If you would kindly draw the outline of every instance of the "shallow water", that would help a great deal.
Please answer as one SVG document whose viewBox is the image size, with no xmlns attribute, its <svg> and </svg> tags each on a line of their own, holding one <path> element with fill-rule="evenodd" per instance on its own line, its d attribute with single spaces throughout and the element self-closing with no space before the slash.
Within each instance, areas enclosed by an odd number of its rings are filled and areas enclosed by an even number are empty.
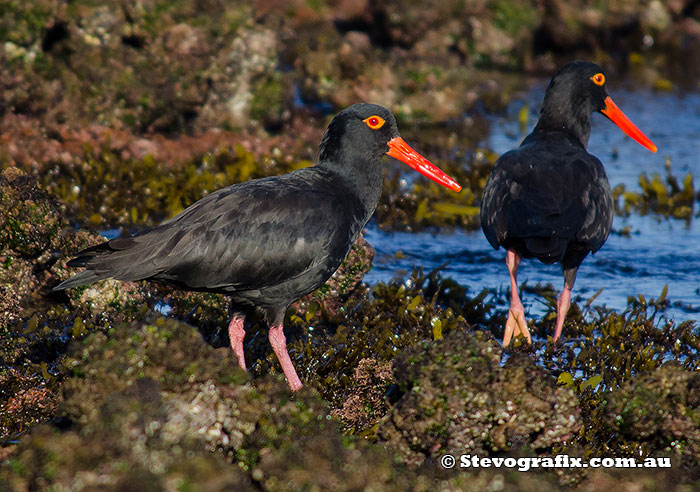
<svg viewBox="0 0 700 492">
<path fill-rule="evenodd" d="M 658 297 L 666 283 L 671 304 L 666 314 L 677 321 L 697 318 L 700 304 L 700 221 L 695 217 L 688 225 L 683 221 L 651 215 L 633 215 L 628 218 L 614 217 L 613 232 L 630 225 L 632 232 L 628 237 L 613 233 L 600 251 L 584 261 L 577 278 L 574 294 L 586 299 L 603 287 L 595 303 L 619 310 L 626 308 L 628 296 Z M 588 150 L 604 162 L 612 188 L 621 182 L 630 190 L 639 192 L 638 178 L 641 173 L 665 175 L 665 161 L 670 158 L 673 174 L 681 179 L 688 171 L 694 175 L 697 189 L 700 163 L 700 95 L 662 93 L 610 86 L 611 97 L 625 113 L 659 148 L 654 155 L 626 136 L 611 122 L 601 115 L 594 115 Z M 387 233 L 370 224 L 365 236 L 377 251 L 373 269 L 365 279 L 371 283 L 404 275 L 417 265 L 428 271 L 448 262 L 441 272 L 469 288 L 472 295 L 485 288 L 506 291 L 509 286 L 504 250 L 494 251 L 480 232 L 455 231 L 450 233 Z M 510 105 L 505 114 L 491 118 L 491 135 L 482 145 L 501 153 L 517 146 L 535 124 L 547 81 L 542 81 Z M 545 265 L 533 260 L 525 260 L 520 266 L 518 280 L 532 285 L 550 283 L 558 290 L 564 285 L 558 265 Z M 541 316 L 546 310 L 543 300 L 525 292 L 523 300 L 528 316 Z M 523 132 L 517 116 L 524 105 L 528 106 L 529 120 Z M 396 257 L 396 251 L 401 251 L 406 257 Z"/>
</svg>

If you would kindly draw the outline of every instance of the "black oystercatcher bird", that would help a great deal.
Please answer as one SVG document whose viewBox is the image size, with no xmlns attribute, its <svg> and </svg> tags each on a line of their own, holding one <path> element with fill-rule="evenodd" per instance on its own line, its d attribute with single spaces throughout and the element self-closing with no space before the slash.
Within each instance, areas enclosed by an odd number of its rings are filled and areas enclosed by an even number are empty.
<svg viewBox="0 0 700 492">
<path fill-rule="evenodd" d="M 82 251 L 67 264 L 87 268 L 54 288 L 59 290 L 86 284 L 109 277 L 130 281 L 148 280 L 168 284 L 184 290 L 215 292 L 231 296 L 233 316 L 229 325 L 231 346 L 242 369 L 246 369 L 243 346 L 245 316 L 254 308 L 262 309 L 269 327 L 269 340 L 292 390 L 303 387 L 287 352 L 283 326 L 285 311 L 291 303 L 321 286 L 337 269 L 375 210 L 382 190 L 381 158 L 385 153 L 402 161 L 422 174 L 455 191 L 462 189 L 456 182 L 406 144 L 399 134 L 394 117 L 385 107 L 371 104 L 357 104 L 343 110 L 332 120 L 321 141 L 317 165 L 282 175 L 232 185 L 207 195 L 176 216 L 158 226 L 128 237 L 114 239 Z"/>
<path fill-rule="evenodd" d="M 497 161 L 484 190 L 481 209 L 481 224 L 486 237 L 494 249 L 504 246 L 511 285 L 511 302 L 503 342 L 504 346 L 508 345 L 512 337 L 521 334 L 531 340 L 517 286 L 517 271 L 521 258 L 536 258 L 545 263 L 561 263 L 565 284 L 557 302 L 557 321 L 553 341 L 559 340 L 567 311 L 578 268 L 586 256 L 597 251 L 604 244 L 611 230 L 614 210 L 612 195 L 603 164 L 586 150 L 590 129 L 590 118 L 593 112 L 600 112 L 621 128 L 627 135 L 651 151 L 656 153 L 656 147 L 622 112 L 613 102 L 605 87 L 606 78 L 601 67 L 591 62 L 577 61 L 563 66 L 553 77 L 547 89 L 539 119 L 535 127 L 518 148 L 502 155 Z"/>
</svg>

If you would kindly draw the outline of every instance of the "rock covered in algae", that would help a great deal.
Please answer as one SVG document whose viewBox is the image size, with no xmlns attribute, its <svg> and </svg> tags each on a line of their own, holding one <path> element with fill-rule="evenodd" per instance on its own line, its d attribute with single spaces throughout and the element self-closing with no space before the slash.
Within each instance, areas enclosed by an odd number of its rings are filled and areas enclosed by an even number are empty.
<svg viewBox="0 0 700 492">
<path fill-rule="evenodd" d="M 82 234 L 62 234 L 67 222 L 63 216 L 63 206 L 52 196 L 38 186 L 35 178 L 14 167 L 7 167 L 0 175 L 0 284 L 0 443 L 19 435 L 31 426 L 51 418 L 56 409 L 58 379 L 56 375 L 56 359 L 63 351 L 74 330 L 79 333 L 86 327 L 80 313 L 67 313 L 60 306 L 48 306 L 45 298 L 51 285 L 56 283 L 55 274 L 60 270 L 57 251 L 64 248 L 69 249 L 85 239 Z"/>
<path fill-rule="evenodd" d="M 674 464 L 680 462 L 683 466 L 697 469 L 700 444 L 700 373 L 685 369 L 675 362 L 670 362 L 649 373 L 629 381 L 619 388 L 612 390 L 603 397 L 601 405 L 596 413 L 600 424 L 609 430 L 610 438 L 605 443 L 611 448 L 637 456 L 640 450 L 644 453 L 667 455 L 673 457 Z"/>
<path fill-rule="evenodd" d="M 515 452 L 527 448 L 542 452 L 563 444 L 574 437 L 582 425 L 576 395 L 568 388 L 557 386 L 553 376 L 537 366 L 527 354 L 514 354 L 501 366 L 501 347 L 488 333 L 455 332 L 437 342 L 425 342 L 422 346 L 407 351 L 399 357 L 395 364 L 395 374 L 400 388 L 405 392 L 391 413 L 389 419 L 380 431 L 380 437 L 399 453 L 404 463 L 419 465 L 446 452 L 470 453 L 485 456 L 491 453 Z"/>
<path fill-rule="evenodd" d="M 389 411 L 390 407 L 386 397 L 387 388 L 393 381 L 392 361 L 380 361 L 370 358 L 365 358 L 360 360 L 354 371 L 352 380 L 353 390 L 343 402 L 341 407 L 333 410 L 332 414 L 342 420 L 349 429 L 368 429 Z"/>
<path fill-rule="evenodd" d="M 163 470 L 153 463 L 143 463 L 130 447 L 114 438 L 118 429 L 106 425 L 102 428 L 83 433 L 75 430 L 61 431 L 46 425 L 35 428 L 23 441 L 19 451 L 11 459 L 10 466 L 0 468 L 0 492 L 21 492 L 37 490 L 106 491 L 142 491 L 147 492 L 184 490 L 221 492 L 233 490 L 244 492 L 256 490 L 246 475 L 219 456 L 191 449 L 169 454 L 163 451 L 163 456 L 168 456 L 167 467 Z M 125 403 L 130 411 L 143 408 L 136 399 Z M 118 406 L 114 410 L 128 410 Z"/>
<path fill-rule="evenodd" d="M 0 258 L 0 282 L 3 286 L 3 295 L 7 300 L 3 302 L 1 326 L 21 313 L 20 299 L 34 295 L 41 285 L 40 277 L 52 262 L 54 250 L 60 247 L 61 241 L 60 233 L 65 223 L 61 213 L 61 208 L 56 199 L 38 187 L 35 179 L 14 167 L 9 167 L 0 174 Z M 19 308 L 14 311 L 10 309 L 13 305 Z"/>
<path fill-rule="evenodd" d="M 26 310 L 31 312 L 34 305 L 39 303 L 41 298 L 52 295 L 50 291 L 52 286 L 74 274 L 76 270 L 67 268 L 65 264 L 75 253 L 84 248 L 105 241 L 101 236 L 84 231 L 78 232 L 65 232 L 68 225 L 65 215 L 65 207 L 51 194 L 41 188 L 35 178 L 14 167 L 7 167 L 0 176 L 0 207 L 3 211 L 0 221 L 0 280 L 7 300 L 0 304 L 0 326 L 14 319 L 20 319 Z M 132 302 L 135 295 L 134 288 L 123 289 L 117 282 L 103 281 L 100 288 L 90 287 L 72 290 L 67 294 L 78 303 L 86 303 L 95 313 L 103 313 L 108 306 L 123 307 Z"/>
<path fill-rule="evenodd" d="M 53 487 L 64 490 L 124 490 L 133 486 L 141 490 L 361 490 L 393 490 L 393 483 L 403 489 L 409 486 L 388 455 L 362 441 L 346 442 L 317 392 L 306 388 L 292 396 L 284 380 L 258 379 L 255 388 L 237 366 L 229 348 L 216 349 L 206 344 L 193 327 L 160 317 L 153 322 L 119 326 L 76 342 L 64 364 L 68 376 L 63 385 L 63 418 L 58 426 L 36 426 L 22 441 L 15 453 L 0 469 L 0 483 L 9 484 L 11 491 Z"/>
</svg>

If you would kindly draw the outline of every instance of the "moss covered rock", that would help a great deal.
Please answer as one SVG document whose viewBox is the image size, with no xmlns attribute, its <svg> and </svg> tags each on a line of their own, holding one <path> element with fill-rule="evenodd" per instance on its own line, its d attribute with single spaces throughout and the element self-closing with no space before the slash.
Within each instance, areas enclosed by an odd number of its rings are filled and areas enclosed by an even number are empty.
<svg viewBox="0 0 700 492">
<path fill-rule="evenodd" d="M 258 490 L 279 491 L 312 490 L 430 490 L 431 479 L 426 478 L 411 485 L 414 476 L 405 474 L 385 452 L 362 441 L 345 439 L 315 391 L 306 388 L 292 395 L 282 378 L 259 380 L 254 388 L 236 364 L 229 349 L 215 349 L 205 343 L 192 327 L 160 317 L 151 323 L 118 326 L 105 333 L 94 334 L 75 344 L 65 364 L 68 376 L 64 384 L 63 418 L 58 425 L 38 427 L 29 433 L 7 461 L 0 465 L 0 482 L 16 491 L 55 488 L 74 490 Z"/>
<path fill-rule="evenodd" d="M 672 464 L 694 469 L 697 473 L 700 453 L 700 374 L 695 371 L 689 371 L 672 361 L 647 374 L 641 375 L 618 388 L 607 392 L 601 396 L 601 404 L 594 415 L 608 428 L 610 436 L 605 445 L 610 449 L 618 449 L 632 456 L 637 456 L 640 450 L 645 455 L 667 456 L 673 459 Z"/>
<path fill-rule="evenodd" d="M 495 453 L 535 451 L 550 451 L 573 439 L 582 425 L 576 395 L 567 388 L 557 386 L 553 377 L 537 366 L 527 354 L 514 354 L 501 366 L 501 347 L 489 334 L 456 332 L 437 342 L 428 342 L 402 354 L 395 364 L 395 372 L 399 387 L 404 393 L 392 411 L 389 419 L 380 431 L 381 437 L 409 464 L 418 465 L 452 450 L 484 456 Z"/>
</svg>

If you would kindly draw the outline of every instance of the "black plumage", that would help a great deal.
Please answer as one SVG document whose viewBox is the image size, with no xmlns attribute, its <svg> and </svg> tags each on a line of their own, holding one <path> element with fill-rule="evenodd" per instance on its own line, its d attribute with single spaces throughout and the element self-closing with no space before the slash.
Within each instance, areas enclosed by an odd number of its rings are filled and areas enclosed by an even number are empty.
<svg viewBox="0 0 700 492">
<path fill-rule="evenodd" d="M 321 142 L 318 165 L 286 174 L 232 185 L 207 195 L 170 220 L 130 237 L 118 238 L 80 252 L 68 265 L 86 267 L 84 271 L 58 285 L 56 290 L 82 285 L 109 277 L 129 281 L 148 280 L 172 285 L 185 290 L 216 292 L 230 296 L 233 315 L 229 329 L 231 344 L 241 366 L 245 369 L 243 349 L 243 318 L 254 308 L 261 308 L 270 327 L 270 340 L 292 389 L 300 389 L 301 383 L 288 356 L 282 326 L 285 311 L 291 303 L 321 286 L 336 270 L 376 208 L 382 190 L 382 173 L 379 160 L 386 152 L 435 180 L 458 191 L 460 186 L 406 145 L 399 135 L 394 117 L 383 107 L 370 104 L 356 104 L 342 111 L 332 120 Z"/>
<path fill-rule="evenodd" d="M 486 185 L 481 204 L 481 223 L 484 234 L 495 250 L 502 246 L 507 252 L 507 263 L 511 277 L 511 303 L 503 343 L 507 346 L 511 337 L 520 333 L 530 339 L 522 305 L 519 300 L 516 276 L 520 258 L 536 258 L 545 263 L 561 263 L 566 284 L 558 301 L 558 313 L 554 341 L 559 338 L 579 266 L 587 255 L 600 249 L 611 231 L 614 209 L 613 198 L 603 164 L 586 150 L 590 129 L 590 117 L 593 112 L 600 112 L 609 118 L 631 137 L 654 152 L 656 148 L 624 115 L 611 100 L 605 87 L 605 76 L 599 65 L 580 61 L 567 64 L 556 73 L 548 86 L 538 123 L 518 148 L 505 153 L 498 159 Z"/>
</svg>

